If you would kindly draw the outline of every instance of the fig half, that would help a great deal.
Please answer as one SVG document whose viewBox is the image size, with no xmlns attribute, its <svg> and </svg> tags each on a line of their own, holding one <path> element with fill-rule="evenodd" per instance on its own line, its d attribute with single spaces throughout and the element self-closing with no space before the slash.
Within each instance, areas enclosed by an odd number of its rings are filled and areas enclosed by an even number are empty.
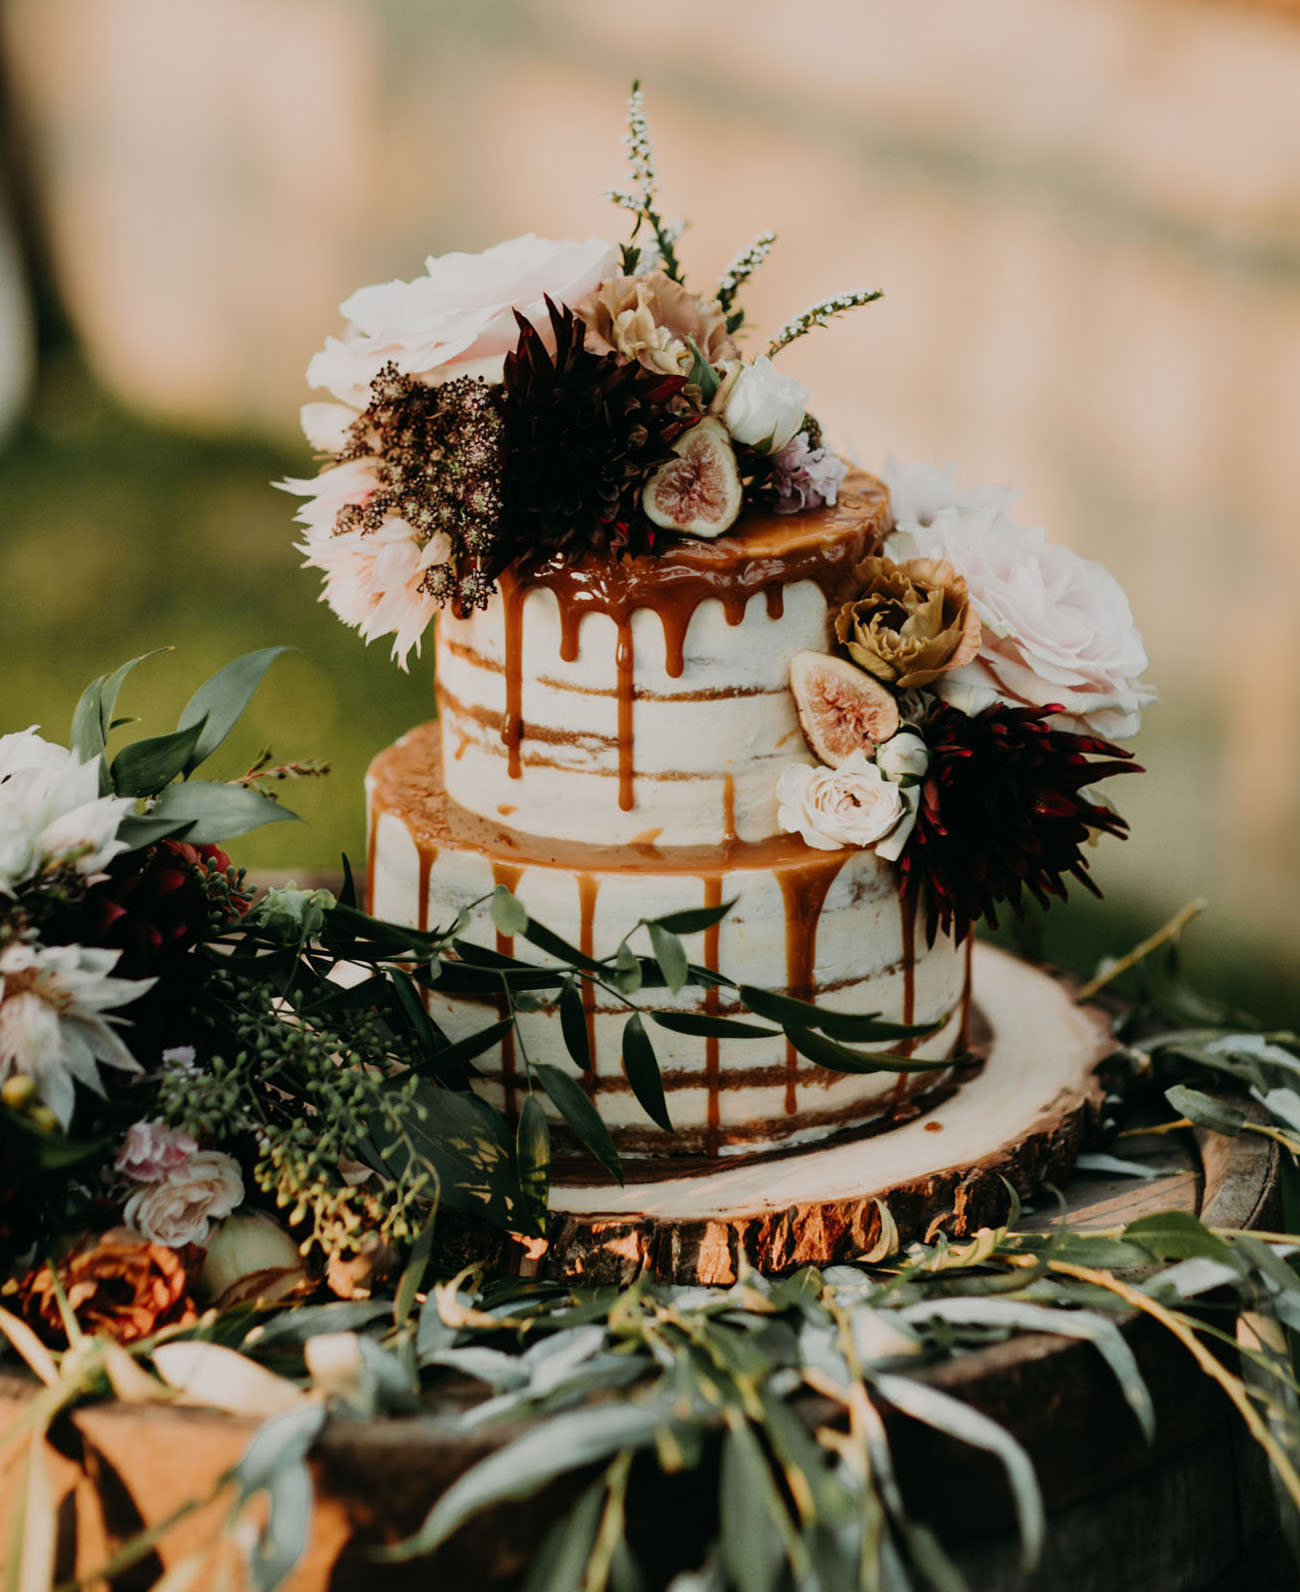
<svg viewBox="0 0 1300 1592">
<path fill-rule="evenodd" d="M 801 651 L 790 662 L 790 683 L 803 732 L 811 750 L 823 763 L 837 768 L 859 749 L 873 757 L 876 747 L 896 734 L 901 719 L 893 693 L 870 675 L 846 659 L 811 651 Z"/>
<path fill-rule="evenodd" d="M 722 420 L 708 416 L 682 435 L 674 445 L 676 456 L 659 467 L 643 489 L 642 506 L 647 517 L 658 527 L 710 539 L 723 534 L 737 519 L 743 502 L 742 485 L 729 435 Z"/>
</svg>

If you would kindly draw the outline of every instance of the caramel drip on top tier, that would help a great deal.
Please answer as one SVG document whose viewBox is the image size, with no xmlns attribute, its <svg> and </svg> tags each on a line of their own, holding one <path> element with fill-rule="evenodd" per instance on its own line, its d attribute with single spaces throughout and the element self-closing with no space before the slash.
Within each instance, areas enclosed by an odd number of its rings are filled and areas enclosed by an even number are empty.
<svg viewBox="0 0 1300 1592">
<path fill-rule="evenodd" d="M 590 613 L 604 614 L 616 624 L 620 809 L 630 810 L 634 802 L 633 708 L 635 697 L 635 662 L 631 622 L 635 610 L 649 607 L 659 616 L 664 631 L 667 675 L 677 679 L 685 672 L 685 637 L 696 610 L 705 599 L 720 600 L 728 624 L 740 625 L 752 595 L 765 592 L 768 616 L 775 621 L 783 615 L 785 587 L 807 579 L 816 582 L 831 607 L 846 597 L 854 566 L 879 547 L 888 520 L 888 495 L 883 485 L 861 471 L 850 472 L 836 506 L 792 517 L 758 512 L 745 516 L 733 533 L 713 540 L 685 539 L 657 554 L 620 559 L 591 553 L 572 565 L 549 563 L 527 572 L 507 568 L 498 578 L 504 606 L 505 715 L 501 733 L 507 752 L 509 777 L 522 777 L 521 743 L 526 731 L 522 715 L 523 607 L 529 591 L 540 587 L 555 593 L 561 625 L 560 657 L 570 663 L 577 660 L 581 625 Z"/>
</svg>

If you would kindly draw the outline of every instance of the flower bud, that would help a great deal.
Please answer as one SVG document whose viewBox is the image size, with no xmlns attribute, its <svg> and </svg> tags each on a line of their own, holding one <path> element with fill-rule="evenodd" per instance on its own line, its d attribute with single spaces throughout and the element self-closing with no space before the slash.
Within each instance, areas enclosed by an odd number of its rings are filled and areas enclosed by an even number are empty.
<svg viewBox="0 0 1300 1592">
<path fill-rule="evenodd" d="M 916 780 L 924 777 L 929 765 L 929 753 L 923 738 L 909 730 L 901 730 L 879 747 L 876 757 L 877 766 L 885 777 L 896 783 L 906 780 Z"/>
<path fill-rule="evenodd" d="M 252 918 L 255 923 L 285 943 L 300 943 L 318 933 L 324 925 L 326 911 L 337 905 L 333 894 L 326 889 L 304 890 L 290 885 L 285 887 L 272 887 L 253 911 Z"/>
<path fill-rule="evenodd" d="M 283 1299 L 309 1285 L 309 1277 L 295 1240 L 276 1222 L 264 1213 L 248 1211 L 227 1217 L 210 1240 L 197 1288 L 200 1299 L 224 1309 L 241 1302 L 256 1300 L 271 1302 Z"/>
<path fill-rule="evenodd" d="M 0 1086 L 0 1101 L 9 1109 L 18 1112 L 24 1111 L 36 1096 L 36 1082 L 31 1076 L 19 1073 L 11 1076 Z"/>
</svg>

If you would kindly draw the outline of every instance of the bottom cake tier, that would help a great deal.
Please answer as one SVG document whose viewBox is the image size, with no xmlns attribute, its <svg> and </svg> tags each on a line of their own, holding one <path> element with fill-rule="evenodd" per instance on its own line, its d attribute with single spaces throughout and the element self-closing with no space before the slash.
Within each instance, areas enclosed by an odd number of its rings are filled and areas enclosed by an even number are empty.
<svg viewBox="0 0 1300 1592">
<path fill-rule="evenodd" d="M 452 804 L 443 791 L 436 726 L 419 727 L 375 759 L 367 776 L 370 910 L 385 919 L 424 929 L 448 924 L 468 908 L 464 940 L 545 964 L 555 959 L 494 930 L 486 900 L 499 884 L 511 888 L 532 917 L 590 956 L 605 958 L 639 922 L 690 908 L 735 902 L 720 924 L 684 939 L 692 961 L 744 983 L 791 994 L 829 1009 L 939 1027 L 911 1044 L 915 1059 L 947 1059 L 963 1049 L 971 999 L 968 955 L 945 936 L 926 947 L 898 896 L 896 870 L 866 850 L 813 851 L 796 835 L 701 850 L 634 845 L 608 849 L 542 840 L 484 822 Z M 841 1074 L 813 1064 L 784 1038 L 705 1038 L 674 1032 L 647 1020 L 675 1132 L 669 1135 L 647 1118 L 624 1072 L 621 1041 L 630 1010 L 622 1000 L 584 980 L 581 986 L 592 1069 L 583 1073 L 569 1057 L 557 1008 L 519 1013 L 518 1034 L 478 1058 L 483 1096 L 511 1117 L 528 1085 L 527 1062 L 547 1062 L 581 1079 L 623 1155 L 732 1155 L 775 1150 L 911 1114 L 910 1101 L 950 1076 L 943 1072 Z M 435 989 L 427 1000 L 432 1016 L 453 1040 L 495 1021 L 502 1010 L 493 997 L 449 996 Z M 644 1008 L 750 1018 L 730 990 L 643 990 L 636 999 Z M 644 928 L 631 947 L 650 955 Z"/>
</svg>

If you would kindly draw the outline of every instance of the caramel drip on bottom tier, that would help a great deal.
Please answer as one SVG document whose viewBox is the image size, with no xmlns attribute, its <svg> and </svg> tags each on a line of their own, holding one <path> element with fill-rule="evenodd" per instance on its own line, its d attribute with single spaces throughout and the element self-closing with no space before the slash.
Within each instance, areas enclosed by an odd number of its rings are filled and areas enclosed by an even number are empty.
<svg viewBox="0 0 1300 1592">
<path fill-rule="evenodd" d="M 915 951 L 916 897 L 912 895 L 899 896 L 902 953 L 901 958 L 904 983 L 901 1021 L 905 1024 L 913 1024 L 915 1009 Z M 900 1072 L 892 1092 L 892 1099 L 900 1102 L 906 1099 L 910 1088 L 910 1074 Z M 912 1056 L 916 1040 L 907 1039 L 898 1044 L 897 1051 L 904 1056 Z"/>
<path fill-rule="evenodd" d="M 715 1156 L 719 1150 L 720 1106 L 720 1039 L 715 1035 L 706 1036 L 707 1128 L 704 1153 Z M 706 928 L 704 938 L 704 965 L 712 972 L 719 972 L 720 922 Z M 722 900 L 722 885 L 720 872 L 703 876 L 705 896 L 704 905 L 709 908 L 721 907 Z M 721 992 L 719 986 L 709 986 L 704 993 L 704 1012 L 710 1016 L 718 1016 L 721 1005 Z"/>
<path fill-rule="evenodd" d="M 780 870 L 777 877 L 785 900 L 787 983 L 789 993 L 798 999 L 811 1000 L 814 992 L 817 930 L 822 909 L 831 886 L 850 855 L 849 847 L 839 851 L 817 855 Z M 798 1113 L 797 1082 L 799 1055 L 793 1044 L 786 1041 L 786 1087 L 784 1108 L 788 1117 Z"/>
<path fill-rule="evenodd" d="M 584 872 L 577 875 L 580 911 L 579 949 L 585 956 L 594 957 L 594 916 L 600 881 L 596 874 Z M 588 1049 L 591 1059 L 591 1072 L 584 1074 L 583 1081 L 589 1095 L 594 1091 L 595 1075 L 598 1070 L 595 1024 L 596 994 L 595 986 L 590 979 L 584 978 L 581 982 L 582 1001 L 586 1025 Z"/>
<path fill-rule="evenodd" d="M 516 1084 L 517 1076 L 514 1029 L 504 1033 L 501 1041 L 502 1077 L 504 1092 L 504 1111 L 507 1119 L 514 1122 L 516 1115 Z M 522 867 L 493 859 L 491 866 L 494 885 L 503 886 L 514 893 L 523 870 Z M 514 936 L 503 934 L 498 930 L 495 937 L 497 953 L 504 955 L 514 955 Z M 510 1015 L 510 1004 L 505 991 L 496 999 L 499 1017 L 504 1018 Z"/>
<path fill-rule="evenodd" d="M 421 933 L 427 932 L 429 915 L 429 885 L 432 866 L 438 854 L 436 846 L 420 845 L 418 853 L 417 917 L 417 927 Z"/>
<path fill-rule="evenodd" d="M 957 1041 L 957 1052 L 965 1052 L 970 1048 L 973 986 L 973 958 L 974 936 L 972 932 L 968 931 L 964 949 L 964 976 L 961 1000 L 961 1017 Z"/>
</svg>

